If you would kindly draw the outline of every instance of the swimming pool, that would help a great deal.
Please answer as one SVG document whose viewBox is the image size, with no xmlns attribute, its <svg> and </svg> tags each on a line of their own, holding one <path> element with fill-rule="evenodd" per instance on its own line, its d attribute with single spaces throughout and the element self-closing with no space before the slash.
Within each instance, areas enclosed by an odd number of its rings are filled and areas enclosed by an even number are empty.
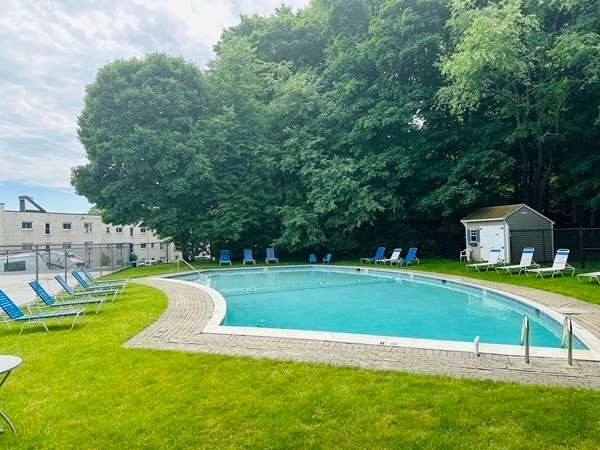
<svg viewBox="0 0 600 450">
<path fill-rule="evenodd" d="M 481 287 L 410 273 L 377 269 L 331 268 L 320 266 L 299 266 L 280 268 L 227 269 L 188 275 L 184 278 L 216 290 L 226 299 L 221 312 L 215 311 L 215 323 L 222 333 L 254 330 L 249 334 L 268 335 L 282 335 L 272 331 L 283 330 L 297 336 L 299 330 L 317 333 L 321 338 L 356 342 L 355 336 L 371 336 L 382 344 L 400 340 L 471 343 L 477 335 L 481 343 L 514 346 L 519 344 L 522 317 L 526 314 L 531 322 L 531 342 L 533 346 L 559 348 L 562 328 L 561 318 L 536 305 Z M 574 348 L 585 349 L 584 343 L 576 337 Z"/>
</svg>

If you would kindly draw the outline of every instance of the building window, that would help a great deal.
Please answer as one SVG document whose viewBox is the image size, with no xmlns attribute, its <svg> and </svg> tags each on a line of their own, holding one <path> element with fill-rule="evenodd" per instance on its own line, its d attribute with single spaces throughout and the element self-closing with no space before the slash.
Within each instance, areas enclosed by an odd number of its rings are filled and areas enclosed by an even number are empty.
<svg viewBox="0 0 600 450">
<path fill-rule="evenodd" d="M 50 235 L 51 233 L 51 223 L 45 223 L 45 229 L 44 234 L 46 235 Z"/>
<path fill-rule="evenodd" d="M 124 248 L 122 246 L 122 244 L 118 243 L 120 244 L 116 244 L 116 249 L 120 250 L 120 249 Z"/>
<path fill-rule="evenodd" d="M 164 249 L 164 245 L 161 241 L 161 243 L 159 243 L 159 249 L 162 249 L 160 250 Z"/>
<path fill-rule="evenodd" d="M 45 250 L 49 251 L 51 250 L 51 246 L 47 244 L 46 246 L 45 244 Z"/>
<path fill-rule="evenodd" d="M 150 246 L 153 250 L 154 247 L 154 243 L 151 243 Z"/>
<path fill-rule="evenodd" d="M 62 223 L 62 229 L 65 230 L 71 230 L 72 228 L 72 224 L 69 222 L 66 222 Z"/>
<path fill-rule="evenodd" d="M 129 230 L 131 231 L 129 233 L 132 238 L 134 235 L 134 228 L 132 227 L 131 226 Z"/>
<path fill-rule="evenodd" d="M 64 242 L 63 245 L 63 249 L 71 249 L 71 243 L 69 242 Z"/>
<path fill-rule="evenodd" d="M 92 223 L 84 223 L 84 232 L 87 233 L 91 233 L 92 231 Z"/>
<path fill-rule="evenodd" d="M 147 248 L 147 244 L 145 243 L 141 243 L 140 246 L 141 249 L 145 249 Z"/>
<path fill-rule="evenodd" d="M 140 229 L 140 234 L 146 234 L 147 230 L 148 229 L 144 226 L 141 226 Z"/>
<path fill-rule="evenodd" d="M 469 242 L 478 242 L 478 230 L 472 230 L 469 230 Z"/>
<path fill-rule="evenodd" d="M 108 225 L 106 228 L 106 234 L 110 234 L 110 228 Z"/>
<path fill-rule="evenodd" d="M 116 226 L 115 228 L 115 232 L 118 234 L 122 234 L 123 232 L 123 227 L 121 226 Z"/>
<path fill-rule="evenodd" d="M 30 221 L 23 221 L 22 224 L 22 230 L 32 230 L 33 228 L 33 223 Z"/>
<path fill-rule="evenodd" d="M 22 250 L 32 250 L 33 248 L 33 243 L 23 243 L 22 246 Z"/>
</svg>

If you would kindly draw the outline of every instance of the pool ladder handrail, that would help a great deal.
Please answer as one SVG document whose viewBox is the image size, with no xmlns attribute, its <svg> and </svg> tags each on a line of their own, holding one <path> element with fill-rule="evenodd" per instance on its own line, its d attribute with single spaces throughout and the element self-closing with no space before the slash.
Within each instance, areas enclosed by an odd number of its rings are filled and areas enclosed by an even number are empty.
<svg viewBox="0 0 600 450">
<path fill-rule="evenodd" d="M 203 276 L 205 275 L 200 272 L 190 264 L 182 258 L 181 261 L 185 263 L 188 266 L 195 272 L 199 275 Z"/>
<path fill-rule="evenodd" d="M 573 327 L 571 318 L 568 316 L 566 316 L 563 322 L 561 342 L 561 348 L 565 347 L 565 341 L 567 341 L 568 347 L 567 359 L 568 365 L 573 365 L 572 361 L 573 345 Z"/>
<path fill-rule="evenodd" d="M 530 363 L 530 327 L 528 315 L 524 315 L 522 321 L 521 333 L 520 342 L 521 345 L 525 345 L 525 363 L 528 364 Z"/>
</svg>

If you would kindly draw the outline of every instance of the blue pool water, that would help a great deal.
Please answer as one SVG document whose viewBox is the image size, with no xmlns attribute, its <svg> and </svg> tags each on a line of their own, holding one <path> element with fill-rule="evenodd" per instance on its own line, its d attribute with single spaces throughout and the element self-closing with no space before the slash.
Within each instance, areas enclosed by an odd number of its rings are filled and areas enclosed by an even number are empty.
<svg viewBox="0 0 600 450">
<path fill-rule="evenodd" d="M 324 270 L 320 268 L 299 267 L 286 269 L 232 270 L 208 271 L 201 276 L 188 274 L 187 279 L 209 286 L 222 294 L 227 304 L 227 314 L 221 326 L 257 327 L 366 334 L 370 335 L 472 342 L 477 335 L 482 343 L 519 345 L 522 318 L 525 313 L 530 318 L 531 345 L 545 347 L 560 347 L 561 325 L 536 309 L 501 295 L 470 286 L 422 277 L 411 278 L 398 274 L 367 274 L 351 269 Z M 574 348 L 586 348 L 581 341 L 576 340 Z"/>
</svg>

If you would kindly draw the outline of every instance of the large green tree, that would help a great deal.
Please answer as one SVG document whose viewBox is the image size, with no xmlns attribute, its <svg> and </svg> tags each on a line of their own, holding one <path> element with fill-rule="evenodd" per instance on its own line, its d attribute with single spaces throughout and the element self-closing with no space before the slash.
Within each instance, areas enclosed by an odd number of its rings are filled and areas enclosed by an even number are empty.
<svg viewBox="0 0 600 450">
<path fill-rule="evenodd" d="M 72 182 L 78 193 L 85 196 L 101 210 L 103 219 L 109 223 L 122 224 L 142 222 L 165 236 L 172 237 L 188 259 L 190 239 L 197 225 L 197 213 L 205 209 L 209 200 L 206 195 L 216 181 L 210 161 L 205 157 L 194 139 L 195 122 L 205 113 L 206 107 L 202 73 L 197 67 L 181 59 L 152 53 L 144 58 L 115 61 L 100 69 L 95 82 L 87 86 L 83 110 L 79 120 L 79 137 L 85 148 L 90 163 L 73 169 Z"/>
<path fill-rule="evenodd" d="M 571 139 L 577 139 L 582 123 L 575 126 L 573 111 L 580 108 L 588 111 L 591 103 L 596 110 L 598 103 L 598 62 L 600 37 L 598 33 L 598 5 L 590 6 L 592 2 L 574 0 L 566 2 L 551 1 L 543 2 L 520 0 L 486 1 L 452 0 L 452 16 L 449 23 L 453 38 L 448 52 L 441 61 L 441 70 L 449 84 L 440 90 L 440 100 L 455 114 L 468 120 L 468 112 L 483 112 L 488 120 L 505 119 L 508 125 L 505 140 L 506 153 L 517 161 L 518 172 L 515 177 L 515 197 L 539 210 L 548 211 L 552 183 L 571 148 Z M 588 151 L 598 146 L 589 141 L 585 143 Z M 593 123 L 588 121 L 587 126 L 595 127 Z M 587 96 L 588 103 L 580 102 Z"/>
</svg>

